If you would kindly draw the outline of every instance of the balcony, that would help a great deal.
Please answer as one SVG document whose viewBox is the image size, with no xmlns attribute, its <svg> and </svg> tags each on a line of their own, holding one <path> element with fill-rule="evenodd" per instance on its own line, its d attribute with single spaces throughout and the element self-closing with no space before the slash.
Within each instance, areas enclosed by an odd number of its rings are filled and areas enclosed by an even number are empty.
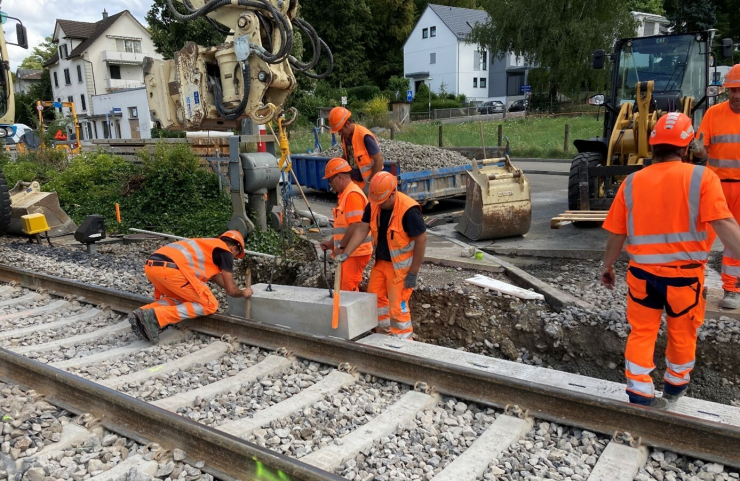
<svg viewBox="0 0 740 481">
<path fill-rule="evenodd" d="M 102 52 L 102 60 L 108 64 L 131 65 L 141 65 L 146 54 L 142 53 L 123 52 L 117 51 L 107 50 Z"/>
<path fill-rule="evenodd" d="M 106 79 L 106 90 L 110 92 L 118 90 L 144 87 L 144 83 L 143 80 L 119 79 Z"/>
</svg>

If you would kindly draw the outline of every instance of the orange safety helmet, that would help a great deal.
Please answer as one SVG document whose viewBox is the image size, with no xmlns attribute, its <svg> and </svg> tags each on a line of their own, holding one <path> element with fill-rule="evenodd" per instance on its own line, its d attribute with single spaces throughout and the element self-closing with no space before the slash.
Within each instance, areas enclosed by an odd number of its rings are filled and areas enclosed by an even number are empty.
<svg viewBox="0 0 740 481">
<path fill-rule="evenodd" d="M 236 256 L 236 258 L 240 259 L 245 257 L 245 248 L 244 239 L 242 235 L 239 231 L 235 230 L 229 230 L 218 237 L 221 239 L 229 239 L 237 242 L 240 248 L 240 252 Z"/>
<path fill-rule="evenodd" d="M 328 119 L 329 121 L 330 132 L 335 133 L 339 131 L 345 124 L 350 117 L 352 113 L 347 109 L 343 107 L 335 107 L 330 111 Z"/>
<path fill-rule="evenodd" d="M 695 132 L 690 118 L 684 114 L 679 112 L 671 112 L 662 116 L 657 122 L 649 138 L 649 145 L 655 145 L 664 144 L 682 147 L 688 146 L 695 136 Z"/>
<path fill-rule="evenodd" d="M 726 75 L 724 79 L 723 86 L 725 88 L 740 88 L 740 64 L 735 64 Z"/>
<path fill-rule="evenodd" d="M 397 189 L 397 180 L 395 176 L 388 172 L 382 171 L 374 175 L 370 182 L 369 191 L 369 200 L 374 203 L 382 203 L 389 198 L 392 193 Z"/>
<path fill-rule="evenodd" d="M 341 158 L 333 158 L 328 161 L 325 170 L 325 175 L 322 179 L 329 179 L 338 174 L 343 172 L 348 173 L 352 170 L 347 161 Z"/>
</svg>

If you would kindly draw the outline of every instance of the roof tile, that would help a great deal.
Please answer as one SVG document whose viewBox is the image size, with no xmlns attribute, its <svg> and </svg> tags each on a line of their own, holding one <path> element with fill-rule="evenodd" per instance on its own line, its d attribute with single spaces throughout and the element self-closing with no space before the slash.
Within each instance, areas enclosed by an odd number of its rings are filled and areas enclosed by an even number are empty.
<svg viewBox="0 0 740 481">
<path fill-rule="evenodd" d="M 488 13 L 483 10 L 470 9 L 432 4 L 428 4 L 428 7 L 432 9 L 449 29 L 461 40 L 466 40 L 476 23 L 485 24 L 490 20 Z"/>
</svg>

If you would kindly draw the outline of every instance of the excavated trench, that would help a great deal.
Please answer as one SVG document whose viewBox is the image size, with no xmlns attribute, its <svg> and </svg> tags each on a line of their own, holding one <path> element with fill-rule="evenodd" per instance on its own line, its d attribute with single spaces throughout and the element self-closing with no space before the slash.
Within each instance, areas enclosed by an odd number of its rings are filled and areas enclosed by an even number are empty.
<svg viewBox="0 0 740 481">
<path fill-rule="evenodd" d="M 465 283 L 464 279 L 479 273 L 512 283 L 505 275 L 424 264 L 420 276 L 420 285 L 412 296 L 410 306 L 417 340 L 503 359 L 548 367 L 567 372 L 623 383 L 624 349 L 627 331 L 614 329 L 609 317 L 614 312 L 569 310 L 557 313 L 543 301 L 525 301 L 491 292 Z M 720 403 L 740 405 L 740 363 L 739 334 L 731 336 L 720 331 L 706 333 L 698 343 L 696 367 L 692 373 L 690 396 Z M 269 281 L 271 274 L 273 283 L 325 288 L 322 263 L 311 257 L 310 248 L 301 248 L 302 260 L 289 261 L 275 266 L 267 260 L 250 261 L 253 283 Z M 662 389 L 662 373 L 665 367 L 664 356 L 667 335 L 662 330 L 656 347 L 654 380 L 658 389 Z M 528 270 L 543 279 L 559 269 L 563 261 L 548 259 Z M 332 283 L 331 264 L 328 282 Z M 587 298 L 591 295 L 585 291 L 581 297 Z"/>
</svg>

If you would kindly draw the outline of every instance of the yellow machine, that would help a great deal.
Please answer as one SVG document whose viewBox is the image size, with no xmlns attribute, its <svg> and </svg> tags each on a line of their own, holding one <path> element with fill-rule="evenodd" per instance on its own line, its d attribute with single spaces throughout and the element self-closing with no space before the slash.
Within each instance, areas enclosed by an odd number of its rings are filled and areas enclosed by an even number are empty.
<svg viewBox="0 0 740 481">
<path fill-rule="evenodd" d="M 40 101 L 37 101 L 37 109 L 39 120 L 39 127 L 44 130 L 43 108 L 69 108 L 73 120 L 76 138 L 73 140 L 54 140 L 53 145 L 55 149 L 65 151 L 71 155 L 78 155 L 81 151 L 79 124 L 76 115 L 76 111 L 73 102 L 64 102 Z M 17 146 L 17 150 L 19 154 L 24 154 L 30 152 L 35 151 L 39 148 L 43 148 L 44 143 L 40 142 L 31 145 L 27 140 L 23 139 Z"/>
<path fill-rule="evenodd" d="M 654 36 L 619 40 L 615 43 L 615 51 L 610 57 L 613 64 L 609 99 L 602 95 L 593 96 L 590 103 L 605 106 L 603 136 L 591 139 L 573 141 L 578 152 L 571 165 L 568 189 L 568 211 L 552 219 L 551 228 L 558 228 L 569 223 L 578 226 L 593 226 L 603 222 L 621 183 L 629 174 L 649 165 L 652 157 L 648 137 L 658 119 L 667 112 L 681 112 L 692 118 L 696 129 L 700 123 L 710 98 L 719 94 L 719 87 L 709 84 L 712 46 L 714 31 L 696 33 Z M 594 68 L 604 68 L 606 55 L 602 49 L 594 53 Z M 724 39 L 721 44 L 722 56 L 726 58 L 732 55 L 732 39 Z"/>
</svg>

